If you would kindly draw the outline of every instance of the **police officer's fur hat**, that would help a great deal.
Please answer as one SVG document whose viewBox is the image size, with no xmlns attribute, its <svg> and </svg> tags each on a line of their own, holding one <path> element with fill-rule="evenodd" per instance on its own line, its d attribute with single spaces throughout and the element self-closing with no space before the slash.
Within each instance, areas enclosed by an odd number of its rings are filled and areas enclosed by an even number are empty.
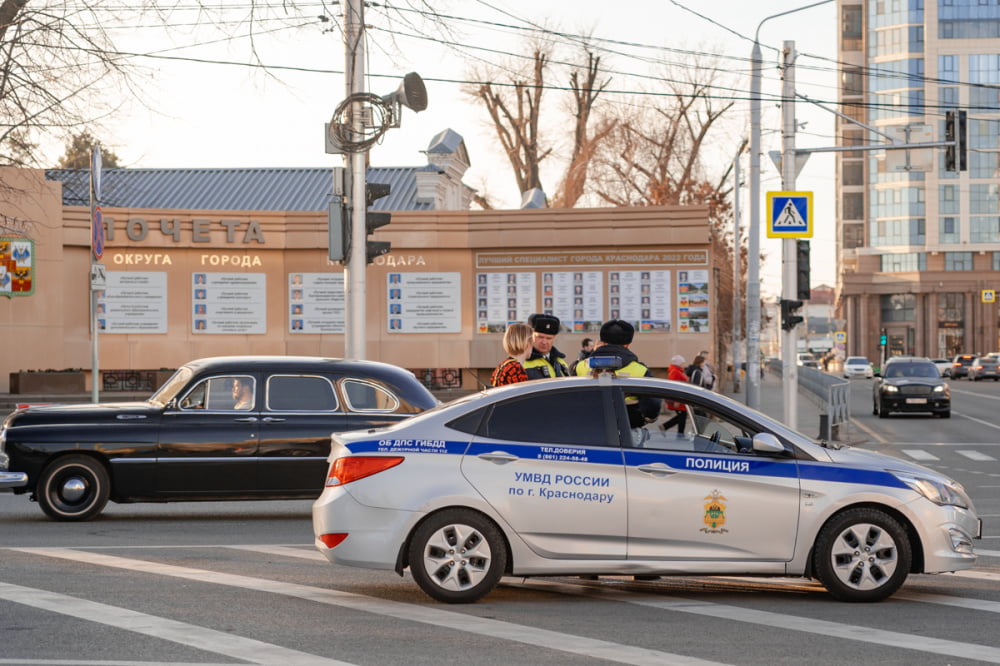
<svg viewBox="0 0 1000 666">
<path fill-rule="evenodd" d="M 528 323 L 534 331 L 541 333 L 552 335 L 558 335 L 560 328 L 560 321 L 557 317 L 550 315 L 536 313 L 531 315 L 528 319 Z"/>
<path fill-rule="evenodd" d="M 629 345 L 633 341 L 634 335 L 634 328 L 629 322 L 621 320 L 609 320 L 603 324 L 600 330 L 600 340 L 605 343 L 617 345 Z"/>
</svg>

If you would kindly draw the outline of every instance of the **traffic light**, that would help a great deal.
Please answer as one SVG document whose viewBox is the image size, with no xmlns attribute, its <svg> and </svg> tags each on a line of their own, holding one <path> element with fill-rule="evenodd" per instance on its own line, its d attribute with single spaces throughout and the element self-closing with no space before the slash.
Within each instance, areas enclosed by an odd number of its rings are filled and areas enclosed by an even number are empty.
<svg viewBox="0 0 1000 666">
<path fill-rule="evenodd" d="M 804 317 L 794 313 L 803 307 L 803 300 L 797 300 L 781 299 L 780 303 L 781 309 L 781 313 L 782 329 L 788 331 L 793 330 L 796 326 L 804 321 Z"/>
<path fill-rule="evenodd" d="M 808 300 L 811 298 L 810 273 L 810 242 L 807 240 L 797 240 L 796 256 L 797 284 L 797 299 Z"/>
<path fill-rule="evenodd" d="M 958 172 L 967 170 L 967 121 L 966 112 L 961 110 L 946 111 L 945 141 L 955 141 L 955 145 L 946 146 L 945 165 L 946 171 Z"/>
<path fill-rule="evenodd" d="M 366 216 L 365 223 L 367 235 L 371 235 L 374 230 L 390 223 L 391 219 L 391 214 L 387 212 L 373 212 L 368 210 L 376 200 L 386 197 L 390 194 L 391 185 L 383 183 L 366 183 L 365 189 L 366 201 Z M 385 241 L 366 240 L 366 263 L 372 263 L 375 257 L 383 255 L 389 252 L 391 244 Z"/>
<path fill-rule="evenodd" d="M 887 345 L 887 333 L 885 328 L 881 329 L 880 340 L 879 345 L 883 347 Z"/>
</svg>

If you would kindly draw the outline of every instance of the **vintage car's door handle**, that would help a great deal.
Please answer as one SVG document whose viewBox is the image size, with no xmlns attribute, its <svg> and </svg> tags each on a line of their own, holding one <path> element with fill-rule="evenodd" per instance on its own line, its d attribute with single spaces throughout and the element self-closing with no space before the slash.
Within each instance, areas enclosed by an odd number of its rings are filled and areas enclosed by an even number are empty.
<svg viewBox="0 0 1000 666">
<path fill-rule="evenodd" d="M 641 465 L 636 468 L 640 471 L 651 474 L 655 476 L 664 476 L 676 473 L 676 471 L 663 463 L 654 463 Z"/>
<path fill-rule="evenodd" d="M 505 464 L 519 459 L 519 457 L 502 451 L 496 451 L 488 453 L 483 453 L 478 455 L 479 458 L 485 460 L 501 464 Z"/>
<path fill-rule="evenodd" d="M 263 420 L 261 421 L 269 423 L 274 422 L 283 422 L 287 419 L 282 418 L 272 417 L 265 417 L 261 419 Z"/>
<path fill-rule="evenodd" d="M 253 416 L 249 416 L 250 417 L 237 418 L 233 421 L 240 422 L 252 423 L 258 421 L 257 417 Z"/>
</svg>

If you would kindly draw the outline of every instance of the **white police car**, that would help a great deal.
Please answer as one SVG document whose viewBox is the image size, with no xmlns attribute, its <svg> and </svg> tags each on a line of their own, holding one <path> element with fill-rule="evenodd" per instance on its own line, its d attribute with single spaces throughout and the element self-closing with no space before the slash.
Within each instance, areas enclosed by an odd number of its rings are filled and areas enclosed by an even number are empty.
<svg viewBox="0 0 1000 666">
<path fill-rule="evenodd" d="M 334 564 L 403 572 L 406 567 L 427 595 L 444 602 L 472 602 L 489 593 L 503 576 L 606 575 L 792 575 L 817 578 L 837 600 L 874 602 L 895 593 L 909 574 L 968 570 L 976 561 L 972 540 L 981 537 L 981 525 L 969 496 L 957 482 L 927 468 L 873 452 L 817 443 L 730 399 L 688 384 L 649 378 L 603 376 L 539 380 L 484 391 L 415 416 L 389 428 L 334 434 L 326 487 L 312 509 L 316 546 Z M 663 401 L 686 404 L 687 419 L 682 432 L 661 430 Z"/>
</svg>

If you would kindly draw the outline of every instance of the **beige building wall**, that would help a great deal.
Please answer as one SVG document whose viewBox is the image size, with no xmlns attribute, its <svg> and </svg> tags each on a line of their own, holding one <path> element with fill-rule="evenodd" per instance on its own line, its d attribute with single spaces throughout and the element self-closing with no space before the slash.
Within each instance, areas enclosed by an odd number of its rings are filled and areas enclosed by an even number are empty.
<svg viewBox="0 0 1000 666">
<path fill-rule="evenodd" d="M 464 387 L 474 388 L 503 357 L 500 332 L 480 333 L 477 319 L 476 282 L 477 273 L 525 271 L 540 275 L 546 271 L 601 271 L 606 292 L 609 272 L 631 270 L 670 271 L 673 321 L 670 331 L 638 332 L 632 349 L 660 375 L 676 352 L 690 359 L 702 349 L 716 350 L 716 285 L 711 284 L 709 332 L 679 331 L 677 271 L 704 270 L 711 276 L 707 210 L 687 207 L 650 207 L 551 210 L 396 212 L 376 236 L 392 243 L 392 251 L 368 267 L 366 274 L 366 357 L 415 370 L 457 369 Z M 103 213 L 107 231 L 102 263 L 108 271 L 163 272 L 167 279 L 167 333 L 99 334 L 99 369 L 151 370 L 176 367 L 194 358 L 235 354 L 299 354 L 338 357 L 344 353 L 344 334 L 289 332 L 289 273 L 340 273 L 343 267 L 327 259 L 327 217 L 325 213 L 105 209 Z M 33 196 L 0 196 L 4 219 L 24 219 L 19 233 L 35 240 L 38 263 L 34 294 L 0 299 L 0 334 L 6 342 L 0 352 L 0 392 L 9 391 L 8 374 L 21 370 L 91 368 L 89 207 L 61 206 L 61 183 L 44 181 L 42 171 L 0 171 L 9 191 L 20 190 Z M 266 324 L 261 334 L 209 334 L 193 331 L 192 274 L 200 272 L 263 273 L 266 277 Z M 461 324 L 458 333 L 404 333 L 388 330 L 387 280 L 390 273 L 459 273 L 461 288 Z M 596 330 L 560 333 L 555 345 L 574 361 L 584 337 L 598 338 Z"/>
</svg>

